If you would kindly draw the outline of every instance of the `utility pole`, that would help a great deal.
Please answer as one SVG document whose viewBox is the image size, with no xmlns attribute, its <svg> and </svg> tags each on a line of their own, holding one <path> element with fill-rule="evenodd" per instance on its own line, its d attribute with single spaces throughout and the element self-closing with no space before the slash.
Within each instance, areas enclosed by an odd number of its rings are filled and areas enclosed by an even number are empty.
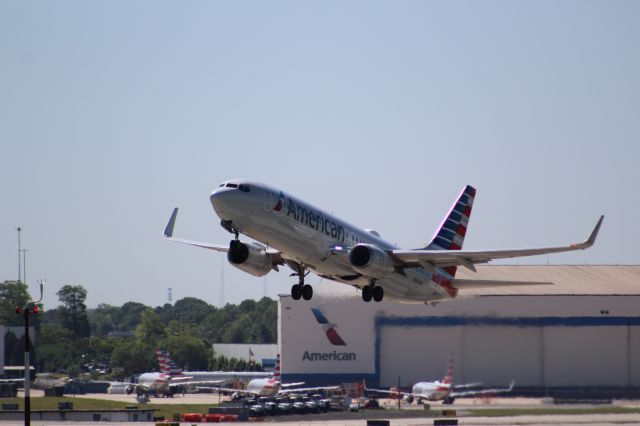
<svg viewBox="0 0 640 426">
<path fill-rule="evenodd" d="M 31 412 L 30 403 L 30 348 L 29 325 L 29 313 L 37 314 L 39 309 L 38 304 L 42 300 L 43 294 L 43 287 L 46 280 L 39 280 L 40 290 L 40 298 L 36 301 L 28 301 L 22 308 L 16 305 L 16 313 L 23 313 L 25 326 L 24 337 L 25 341 L 24 348 L 25 353 L 24 357 L 24 426 L 30 426 L 30 416 Z"/>
<path fill-rule="evenodd" d="M 21 282 L 21 234 L 22 228 L 17 226 L 16 230 L 18 234 L 18 282 Z"/>
<path fill-rule="evenodd" d="M 30 250 L 27 249 L 21 249 L 22 255 L 22 266 L 23 270 L 22 277 L 23 281 L 22 282 L 23 284 L 27 285 L 26 270 L 26 252 Z"/>
<path fill-rule="evenodd" d="M 221 256 L 220 282 L 220 287 L 219 302 L 220 308 L 224 308 L 225 299 L 224 288 L 224 257 Z"/>
</svg>

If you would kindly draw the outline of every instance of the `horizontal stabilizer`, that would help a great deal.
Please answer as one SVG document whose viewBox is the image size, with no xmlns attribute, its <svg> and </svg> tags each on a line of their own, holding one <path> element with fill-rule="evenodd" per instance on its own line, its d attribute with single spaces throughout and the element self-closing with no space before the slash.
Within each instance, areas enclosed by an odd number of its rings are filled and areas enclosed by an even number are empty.
<svg viewBox="0 0 640 426">
<path fill-rule="evenodd" d="M 452 287 L 460 289 L 468 289 L 487 288 L 496 287 L 515 286 L 538 285 L 553 285 L 553 282 L 520 281 L 496 280 L 486 280 L 464 279 L 454 279 L 452 282 Z"/>
</svg>

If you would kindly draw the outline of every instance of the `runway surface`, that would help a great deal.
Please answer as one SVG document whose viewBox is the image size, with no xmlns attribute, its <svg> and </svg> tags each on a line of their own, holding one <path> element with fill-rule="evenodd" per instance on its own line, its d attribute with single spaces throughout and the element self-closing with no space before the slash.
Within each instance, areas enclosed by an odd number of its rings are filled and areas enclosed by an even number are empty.
<svg viewBox="0 0 640 426">
<path fill-rule="evenodd" d="M 586 405 L 559 406 L 550 404 L 543 399 L 535 398 L 493 398 L 489 399 L 473 398 L 460 398 L 452 405 L 443 405 L 437 402 L 431 404 L 432 410 L 452 409 L 457 411 L 458 425 L 528 425 L 532 426 L 543 425 L 640 425 L 640 413 L 636 414 L 530 415 L 503 417 L 464 417 L 464 410 L 490 408 L 579 408 L 590 407 Z M 241 425 L 261 423 L 281 423 L 290 426 L 302 425 L 311 426 L 361 426 L 366 425 L 366 419 L 389 419 L 391 426 L 410 426 L 433 425 L 434 417 L 426 414 L 422 405 L 401 405 L 402 411 L 376 411 L 368 410 L 358 413 L 340 412 L 321 414 L 312 414 L 292 416 L 266 417 L 259 422 L 235 423 Z M 218 396 L 209 394 L 186 394 L 185 396 L 177 395 L 173 398 L 151 398 L 151 404 L 206 404 L 218 402 Z M 127 395 L 90 394 L 75 396 L 79 398 L 105 399 L 136 404 L 135 396 Z M 58 426 L 83 426 L 96 423 L 87 422 L 31 421 L 32 425 Z M 612 406 L 640 408 L 640 401 L 616 400 Z M 381 406 L 391 408 L 397 407 L 397 400 L 381 400 Z M 0 421 L 0 426 L 22 426 L 25 422 L 7 421 Z M 109 422 L 113 425 L 139 425 L 142 423 Z M 43 394 L 35 390 L 31 395 L 35 397 Z M 397 418 L 404 415 L 409 416 L 405 418 Z M 182 425 L 191 425 L 191 423 L 182 423 Z"/>
</svg>

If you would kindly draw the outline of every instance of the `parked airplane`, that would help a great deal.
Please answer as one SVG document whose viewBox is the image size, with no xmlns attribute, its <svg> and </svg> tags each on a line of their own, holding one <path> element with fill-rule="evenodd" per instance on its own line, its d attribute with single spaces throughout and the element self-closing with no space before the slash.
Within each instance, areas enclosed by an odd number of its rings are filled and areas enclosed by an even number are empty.
<svg viewBox="0 0 640 426">
<path fill-rule="evenodd" d="M 537 255 L 585 249 L 593 245 L 604 216 L 601 216 L 587 240 L 582 243 L 556 247 L 501 250 L 462 250 L 476 190 L 470 186 L 466 186 L 455 202 L 431 241 L 426 247 L 413 250 L 401 249 L 381 238 L 378 232 L 358 228 L 328 213 L 278 189 L 259 183 L 236 179 L 223 183 L 211 193 L 210 200 L 223 228 L 236 236 L 228 246 L 172 238 L 178 209 L 174 209 L 163 236 L 170 240 L 226 253 L 231 265 L 255 276 L 262 276 L 286 263 L 299 279 L 291 288 L 292 299 L 311 300 L 314 288 L 304 282 L 308 271 L 314 271 L 319 276 L 360 288 L 363 301 L 382 301 L 385 296 L 398 301 L 429 303 L 456 297 L 459 289 L 511 285 L 546 284 L 550 283 L 455 279 L 457 267 L 463 266 L 475 272 L 475 265 L 497 259 Z M 243 242 L 238 239 L 241 233 L 258 241 Z"/>
<path fill-rule="evenodd" d="M 191 387 L 218 384 L 227 381 L 231 377 L 216 377 L 215 372 L 198 372 L 199 377 L 195 377 L 179 368 L 172 361 L 168 352 L 161 349 L 156 349 L 156 355 L 160 368 L 160 372 L 149 372 L 139 375 L 137 383 L 128 383 L 125 389 L 127 394 L 136 393 L 139 397 L 145 395 L 152 394 L 158 396 L 171 396 L 180 391 Z M 270 373 L 260 373 L 261 375 Z"/>
<path fill-rule="evenodd" d="M 280 368 L 280 355 L 277 354 L 275 370 L 273 377 L 267 378 L 260 378 L 252 379 L 244 390 L 219 387 L 206 387 L 209 389 L 250 395 L 256 397 L 272 397 L 285 394 L 294 393 L 303 393 L 318 392 L 321 390 L 334 390 L 339 388 L 339 386 L 317 387 L 311 387 L 303 388 L 297 387 L 304 385 L 304 382 L 290 383 L 283 383 L 281 379 Z"/>
<path fill-rule="evenodd" d="M 443 404 L 452 404 L 456 397 L 469 396 L 467 397 L 482 395 L 492 395 L 498 393 L 512 392 L 514 384 L 513 380 L 508 388 L 482 389 L 460 391 L 455 389 L 476 387 L 480 385 L 479 383 L 470 383 L 457 386 L 453 384 L 453 356 L 451 353 L 449 356 L 446 374 L 442 381 L 428 382 L 419 382 L 413 385 L 411 392 L 404 392 L 375 389 L 365 388 L 365 391 L 369 391 L 394 395 L 402 395 L 409 404 L 416 398 L 418 404 L 424 400 L 435 401 L 443 400 Z"/>
<path fill-rule="evenodd" d="M 241 380 L 245 382 L 255 378 L 266 378 L 274 376 L 272 372 L 246 371 L 184 371 L 176 365 L 168 351 L 161 349 L 156 349 L 156 355 L 161 373 L 172 375 L 174 377 L 182 377 L 187 376 L 191 380 L 198 384 L 205 382 L 213 382 L 217 383 L 230 382 L 236 380 Z"/>
</svg>

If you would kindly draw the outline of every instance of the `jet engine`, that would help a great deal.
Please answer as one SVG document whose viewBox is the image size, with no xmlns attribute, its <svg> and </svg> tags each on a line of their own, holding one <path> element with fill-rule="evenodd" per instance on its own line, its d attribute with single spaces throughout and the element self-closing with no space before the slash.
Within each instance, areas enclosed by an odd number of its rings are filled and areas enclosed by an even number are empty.
<svg viewBox="0 0 640 426">
<path fill-rule="evenodd" d="M 272 263 L 271 259 L 264 249 L 260 247 L 256 247 L 252 245 L 243 243 L 236 240 L 232 240 L 227 254 L 227 258 L 230 264 L 243 271 L 258 277 L 266 275 L 272 268 Z"/>
<path fill-rule="evenodd" d="M 349 260 L 353 268 L 361 274 L 372 278 L 381 279 L 394 272 L 394 264 L 392 259 L 385 251 L 374 245 L 368 244 L 358 244 L 350 250 L 349 256 Z"/>
</svg>

